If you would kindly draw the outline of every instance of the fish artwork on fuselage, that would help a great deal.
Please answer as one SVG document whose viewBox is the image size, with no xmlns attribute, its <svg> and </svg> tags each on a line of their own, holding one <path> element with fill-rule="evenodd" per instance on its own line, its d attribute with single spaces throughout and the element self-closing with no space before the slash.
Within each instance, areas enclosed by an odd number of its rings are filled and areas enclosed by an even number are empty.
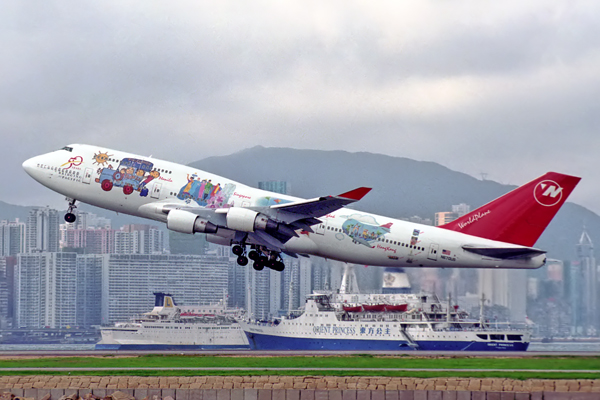
<svg viewBox="0 0 600 400">
<path fill-rule="evenodd" d="M 196 173 L 191 174 L 193 175 L 187 174 L 187 183 L 182 187 L 177 195 L 178 199 L 183 200 L 189 203 L 193 201 L 200 206 L 210 208 L 223 208 L 230 207 L 229 200 L 235 191 L 236 185 L 229 183 L 222 186 L 219 182 L 215 184 L 211 179 L 206 179 L 200 180 Z"/>
<path fill-rule="evenodd" d="M 284 204 L 292 202 L 290 200 L 286 200 L 275 197 L 262 197 L 258 199 L 257 200 L 256 205 L 260 207 L 269 207 L 275 205 L 276 205 Z"/>
<path fill-rule="evenodd" d="M 370 216 L 366 216 L 357 214 L 346 216 L 346 220 L 342 226 L 342 232 L 349 236 L 353 240 L 358 243 L 373 248 L 374 246 L 370 244 L 391 231 L 390 230 L 392 223 L 388 223 L 384 225 L 379 225 L 375 219 Z M 370 222 L 365 222 L 367 218 Z"/>
<path fill-rule="evenodd" d="M 160 176 L 159 172 L 153 168 L 153 163 L 143 160 L 132 158 L 125 158 L 120 161 L 119 166 L 114 170 L 112 165 L 97 169 L 98 177 L 94 180 L 101 185 L 101 188 L 105 191 L 111 191 L 113 187 L 122 187 L 124 194 L 129 195 L 136 191 L 140 191 L 140 196 L 145 197 L 149 194 L 146 185 Z M 107 161 L 105 157 L 102 157 L 100 162 L 97 157 L 95 159 L 100 165 L 104 165 Z"/>
</svg>

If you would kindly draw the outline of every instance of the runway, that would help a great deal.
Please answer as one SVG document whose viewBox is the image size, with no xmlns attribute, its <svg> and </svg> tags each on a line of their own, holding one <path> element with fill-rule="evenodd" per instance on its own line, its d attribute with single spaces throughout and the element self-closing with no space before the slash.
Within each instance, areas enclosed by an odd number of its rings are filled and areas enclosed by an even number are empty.
<svg viewBox="0 0 600 400">
<path fill-rule="evenodd" d="M 139 351 L 127 350 L 123 351 L 89 350 L 2 350 L 0 354 L 0 358 L 33 357 L 102 357 L 106 356 L 133 357 L 154 354 L 167 355 L 229 356 L 260 357 L 276 357 L 305 356 L 309 357 L 320 356 L 336 356 L 367 355 L 380 356 L 427 357 L 431 358 L 442 357 L 478 357 L 487 358 L 502 357 L 514 358 L 547 356 L 592 357 L 600 356 L 600 352 L 578 351 L 554 351 L 498 352 L 471 352 L 449 351 L 445 352 L 435 351 L 400 351 L 396 352 L 378 351 L 264 351 L 242 350 L 170 351 Z"/>
</svg>

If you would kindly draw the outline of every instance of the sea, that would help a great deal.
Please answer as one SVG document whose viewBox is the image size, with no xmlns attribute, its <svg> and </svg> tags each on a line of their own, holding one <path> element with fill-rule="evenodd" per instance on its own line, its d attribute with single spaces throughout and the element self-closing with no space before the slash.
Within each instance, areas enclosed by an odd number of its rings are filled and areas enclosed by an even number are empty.
<svg viewBox="0 0 600 400">
<path fill-rule="evenodd" d="M 581 352 L 600 353 L 600 341 L 596 342 L 570 342 L 552 342 L 548 343 L 532 342 L 529 347 L 528 352 Z M 90 351 L 94 350 L 94 344 L 26 344 L 5 344 L 0 346 L 0 352 L 5 351 L 47 351 L 51 352 L 62 351 Z"/>
</svg>

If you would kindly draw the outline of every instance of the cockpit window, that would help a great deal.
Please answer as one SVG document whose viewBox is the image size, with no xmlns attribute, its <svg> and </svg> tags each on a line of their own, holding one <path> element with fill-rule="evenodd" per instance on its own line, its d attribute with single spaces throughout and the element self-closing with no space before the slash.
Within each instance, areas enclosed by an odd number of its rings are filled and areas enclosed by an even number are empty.
<svg viewBox="0 0 600 400">
<path fill-rule="evenodd" d="M 71 147 L 66 146 L 61 149 L 64 150 L 71 152 L 73 151 L 73 148 Z"/>
</svg>

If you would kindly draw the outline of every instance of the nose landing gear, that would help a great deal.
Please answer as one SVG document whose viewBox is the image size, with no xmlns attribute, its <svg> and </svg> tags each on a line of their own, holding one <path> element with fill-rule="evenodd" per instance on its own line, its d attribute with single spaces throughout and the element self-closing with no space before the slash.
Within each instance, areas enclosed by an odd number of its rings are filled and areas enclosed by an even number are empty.
<svg viewBox="0 0 600 400">
<path fill-rule="evenodd" d="M 64 217 L 65 221 L 68 223 L 75 223 L 77 216 L 72 212 L 78 207 L 75 205 L 76 199 L 67 199 L 69 202 L 69 204 L 67 212 Z"/>
</svg>

